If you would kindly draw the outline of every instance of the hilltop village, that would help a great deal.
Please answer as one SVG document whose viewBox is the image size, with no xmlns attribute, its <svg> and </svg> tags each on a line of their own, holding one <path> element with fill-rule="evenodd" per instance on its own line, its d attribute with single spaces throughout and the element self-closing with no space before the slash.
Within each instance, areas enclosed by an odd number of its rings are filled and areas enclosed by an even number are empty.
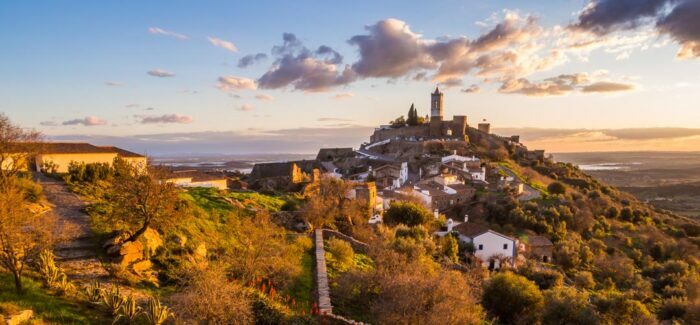
<svg viewBox="0 0 700 325">
<path fill-rule="evenodd" d="M 471 243 L 473 238 L 488 233 L 493 234 L 483 243 L 478 244 L 476 255 L 490 268 L 499 267 L 499 259 L 505 258 L 514 266 L 517 256 L 518 240 L 501 234 L 478 224 L 469 224 L 469 206 L 478 200 L 477 193 L 506 192 L 524 201 L 540 198 L 540 190 L 531 187 L 498 161 L 512 154 L 522 163 L 532 165 L 545 162 L 544 150 L 530 150 L 519 142 L 519 135 L 504 137 L 490 133 L 490 123 L 479 123 L 476 128 L 469 126 L 466 116 L 454 116 L 452 120 L 446 120 L 444 114 L 445 101 L 444 94 L 437 88 L 430 95 L 430 114 L 424 118 L 419 117 L 413 104 L 409 110 L 408 118 L 400 117 L 386 125 L 382 125 L 375 129 L 368 142 L 361 144 L 359 148 L 321 148 L 314 160 L 305 160 L 256 164 L 247 178 L 246 187 L 260 191 L 299 191 L 323 177 L 330 177 L 350 181 L 352 189 L 348 196 L 365 200 L 371 208 L 370 223 L 381 223 L 383 213 L 396 201 L 408 201 L 416 199 L 431 210 L 437 220 L 441 216 L 448 218 L 445 228 L 439 235 L 457 231 L 464 243 Z M 542 237 L 545 246 L 549 246 L 550 250 L 539 257 L 545 261 L 551 257 L 551 241 Z"/>
</svg>

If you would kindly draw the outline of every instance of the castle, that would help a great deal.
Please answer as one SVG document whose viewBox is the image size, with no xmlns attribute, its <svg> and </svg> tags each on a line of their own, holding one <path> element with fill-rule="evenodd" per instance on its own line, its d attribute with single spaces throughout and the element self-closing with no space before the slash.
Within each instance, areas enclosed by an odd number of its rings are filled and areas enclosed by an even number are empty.
<svg viewBox="0 0 700 325">
<path fill-rule="evenodd" d="M 466 116 L 460 115 L 455 115 L 452 120 L 444 120 L 444 95 L 437 86 L 435 90 L 431 95 L 431 110 L 429 120 L 417 125 L 407 125 L 403 126 L 389 125 L 383 125 L 376 129 L 370 138 L 370 143 L 375 143 L 387 140 L 396 139 L 413 139 L 417 140 L 434 139 L 453 139 L 457 140 L 468 141 L 467 132 L 468 125 Z"/>
</svg>

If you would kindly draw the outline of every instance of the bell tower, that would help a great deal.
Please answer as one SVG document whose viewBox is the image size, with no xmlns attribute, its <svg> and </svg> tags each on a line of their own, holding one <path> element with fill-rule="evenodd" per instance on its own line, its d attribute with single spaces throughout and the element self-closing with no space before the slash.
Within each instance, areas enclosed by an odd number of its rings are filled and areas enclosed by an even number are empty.
<svg viewBox="0 0 700 325">
<path fill-rule="evenodd" d="M 435 91 L 431 95 L 431 122 L 433 119 L 442 121 L 444 115 L 443 104 L 443 94 L 436 85 Z"/>
</svg>

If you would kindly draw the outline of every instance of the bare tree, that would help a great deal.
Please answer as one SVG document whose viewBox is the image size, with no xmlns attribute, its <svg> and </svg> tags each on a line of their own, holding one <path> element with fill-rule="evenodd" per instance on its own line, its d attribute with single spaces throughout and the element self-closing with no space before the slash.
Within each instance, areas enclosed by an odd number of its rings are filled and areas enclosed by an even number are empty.
<svg viewBox="0 0 700 325">
<path fill-rule="evenodd" d="M 20 171 L 29 168 L 29 159 L 35 155 L 41 149 L 40 145 L 42 138 L 41 133 L 31 130 L 26 130 L 12 123 L 6 115 L 0 113 L 0 185 L 4 185 Z"/>
<path fill-rule="evenodd" d="M 0 189 L 0 265 L 13 275 L 17 293 L 23 293 L 21 278 L 27 264 L 36 257 L 41 250 L 51 246 L 54 240 L 52 220 L 45 215 L 36 215 L 31 212 L 26 201 L 24 191 L 10 178 Z"/>
</svg>

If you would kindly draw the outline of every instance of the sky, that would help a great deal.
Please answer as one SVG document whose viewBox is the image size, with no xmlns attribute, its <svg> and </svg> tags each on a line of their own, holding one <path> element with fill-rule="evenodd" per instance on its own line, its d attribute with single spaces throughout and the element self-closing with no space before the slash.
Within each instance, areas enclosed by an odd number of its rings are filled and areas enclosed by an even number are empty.
<svg viewBox="0 0 700 325">
<path fill-rule="evenodd" d="M 39 130 L 52 139 L 120 145 L 136 151 L 158 154 L 195 153 L 313 152 L 320 146 L 356 146 L 367 140 L 373 128 L 406 113 L 413 102 L 422 115 L 429 111 L 429 93 L 438 85 L 445 94 L 445 115 L 467 115 L 470 125 L 486 119 L 498 133 L 519 134 L 528 146 L 558 152 L 628 150 L 700 150 L 700 22 L 700 0 L 632 0 L 482 1 L 470 0 L 402 1 L 40 1 L 0 1 L 0 111 L 22 126 Z"/>
</svg>

